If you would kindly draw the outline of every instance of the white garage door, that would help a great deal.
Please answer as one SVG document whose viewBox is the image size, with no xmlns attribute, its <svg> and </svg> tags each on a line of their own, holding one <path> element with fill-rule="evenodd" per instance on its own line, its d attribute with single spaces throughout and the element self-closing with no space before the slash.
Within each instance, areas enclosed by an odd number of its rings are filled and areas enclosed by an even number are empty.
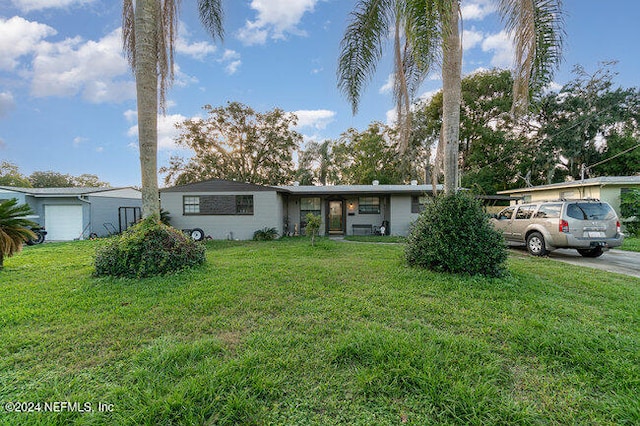
<svg viewBox="0 0 640 426">
<path fill-rule="evenodd" d="M 47 233 L 46 239 L 52 241 L 59 241 L 72 240 L 80 237 L 83 230 L 83 205 L 45 205 L 45 226 Z"/>
</svg>

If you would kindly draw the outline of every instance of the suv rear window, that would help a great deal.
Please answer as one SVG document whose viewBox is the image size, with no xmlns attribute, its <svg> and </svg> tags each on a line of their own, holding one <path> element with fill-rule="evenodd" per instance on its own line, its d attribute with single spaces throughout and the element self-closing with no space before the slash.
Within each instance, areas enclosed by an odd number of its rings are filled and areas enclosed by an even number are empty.
<svg viewBox="0 0 640 426">
<path fill-rule="evenodd" d="M 571 203 L 567 205 L 567 216 L 580 220 L 605 220 L 614 218 L 615 214 L 611 207 L 607 204 L 597 203 Z"/>
</svg>

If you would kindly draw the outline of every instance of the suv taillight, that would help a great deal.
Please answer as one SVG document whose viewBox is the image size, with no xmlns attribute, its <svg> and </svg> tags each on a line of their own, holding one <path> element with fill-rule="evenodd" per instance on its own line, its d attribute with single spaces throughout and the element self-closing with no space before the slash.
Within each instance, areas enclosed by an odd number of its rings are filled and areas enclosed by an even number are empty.
<svg viewBox="0 0 640 426">
<path fill-rule="evenodd" d="M 569 225 L 567 221 L 562 219 L 559 222 L 559 232 L 569 233 Z"/>
<path fill-rule="evenodd" d="M 620 221 L 617 221 L 616 224 L 616 231 L 619 235 L 621 232 L 621 226 Z"/>
</svg>

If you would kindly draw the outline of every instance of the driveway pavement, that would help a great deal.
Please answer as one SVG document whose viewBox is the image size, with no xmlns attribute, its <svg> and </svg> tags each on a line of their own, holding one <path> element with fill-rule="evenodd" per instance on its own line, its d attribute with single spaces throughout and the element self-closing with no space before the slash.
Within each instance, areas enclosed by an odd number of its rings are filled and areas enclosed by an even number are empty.
<svg viewBox="0 0 640 426">
<path fill-rule="evenodd" d="M 551 259 L 580 266 L 584 266 L 627 275 L 640 278 L 640 253 L 613 249 L 606 252 L 598 258 L 585 258 L 578 254 L 576 250 L 572 249 L 559 249 L 550 253 L 548 257 Z M 527 254 L 525 249 L 515 248 L 517 252 Z"/>
</svg>

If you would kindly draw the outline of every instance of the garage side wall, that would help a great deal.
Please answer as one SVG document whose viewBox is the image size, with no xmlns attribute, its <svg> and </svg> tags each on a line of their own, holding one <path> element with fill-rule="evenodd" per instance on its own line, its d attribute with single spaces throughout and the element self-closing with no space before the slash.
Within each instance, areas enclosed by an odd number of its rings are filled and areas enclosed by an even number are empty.
<svg viewBox="0 0 640 426">
<path fill-rule="evenodd" d="M 119 222 L 119 207 L 141 207 L 142 201 L 138 199 L 114 197 L 95 196 L 86 197 L 90 203 L 91 213 L 91 218 L 90 231 L 84 236 L 87 237 L 90 233 L 94 233 L 100 236 L 105 236 L 109 235 L 109 230 L 115 229 L 116 231 L 120 231 Z M 132 222 L 127 224 L 131 226 Z"/>
<path fill-rule="evenodd" d="M 188 229 L 199 228 L 203 230 L 205 235 L 209 235 L 216 239 L 226 239 L 230 238 L 242 240 L 249 240 L 253 238 L 253 233 L 257 230 L 265 228 L 276 228 L 279 235 L 282 235 L 283 214 L 282 199 L 276 191 L 268 191 L 246 192 L 240 191 L 236 192 L 200 192 L 196 193 L 166 192 L 161 192 L 161 207 L 170 213 L 170 224 L 177 229 Z M 253 195 L 254 213 L 250 215 L 184 215 L 183 210 L 183 196 L 206 196 L 209 195 L 219 195 L 223 196 L 236 195 Z"/>
</svg>

